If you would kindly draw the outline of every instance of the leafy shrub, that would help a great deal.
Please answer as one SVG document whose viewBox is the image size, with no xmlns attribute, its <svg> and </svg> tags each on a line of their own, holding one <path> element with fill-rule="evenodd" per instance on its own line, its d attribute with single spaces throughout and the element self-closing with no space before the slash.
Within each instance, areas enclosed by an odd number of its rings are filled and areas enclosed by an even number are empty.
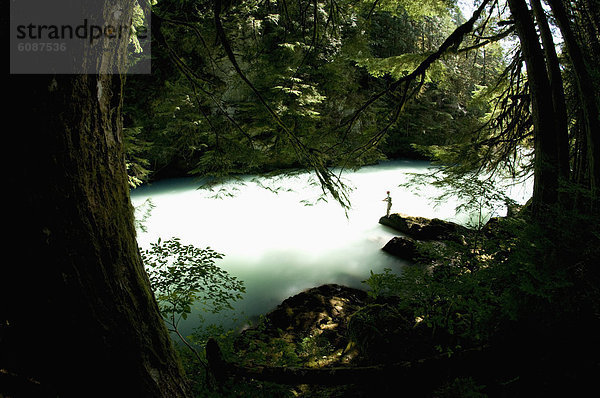
<svg viewBox="0 0 600 398">
<path fill-rule="evenodd" d="M 226 309 L 232 309 L 232 303 L 242 298 L 246 288 L 242 282 L 216 265 L 216 260 L 223 259 L 223 255 L 209 248 L 201 249 L 191 245 L 183 245 L 177 237 L 163 241 L 159 238 L 157 243 L 152 243 L 149 249 L 142 251 L 141 255 L 162 316 L 170 331 L 179 337 L 187 349 L 179 349 L 180 355 L 187 373 L 193 380 L 193 384 L 203 396 L 215 396 L 213 389 L 204 389 L 212 381 L 208 375 L 205 352 L 200 347 L 204 345 L 208 337 L 215 337 L 226 347 L 231 347 L 234 333 L 219 326 L 211 325 L 200 327 L 190 336 L 186 338 L 178 330 L 179 323 L 191 314 L 193 307 L 197 307 L 205 312 L 218 313 Z"/>
<path fill-rule="evenodd" d="M 151 244 L 150 249 L 144 250 L 141 254 L 146 267 L 151 286 L 156 296 L 161 313 L 169 325 L 176 328 L 181 319 L 186 319 L 191 312 L 194 305 L 199 306 L 204 311 L 215 313 L 227 308 L 231 309 L 234 301 L 241 299 L 245 289 L 243 282 L 232 276 L 215 264 L 215 260 L 223 258 L 223 255 L 209 248 L 199 249 L 192 245 L 183 245 L 177 237 L 163 241 L 159 238 L 157 243 Z"/>
</svg>

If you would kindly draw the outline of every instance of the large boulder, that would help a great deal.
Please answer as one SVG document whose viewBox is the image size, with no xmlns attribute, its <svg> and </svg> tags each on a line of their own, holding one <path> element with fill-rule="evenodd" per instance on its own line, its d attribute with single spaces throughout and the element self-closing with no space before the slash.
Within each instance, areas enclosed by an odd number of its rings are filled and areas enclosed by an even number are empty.
<svg viewBox="0 0 600 398">
<path fill-rule="evenodd" d="M 345 326 L 347 317 L 367 302 L 368 298 L 366 291 L 335 284 L 328 284 L 306 290 L 284 300 L 277 308 L 266 315 L 271 328 L 299 334 L 310 333 L 314 328 L 323 329 L 332 328 L 334 324 L 336 329 Z"/>
<path fill-rule="evenodd" d="M 272 311 L 265 315 L 260 323 L 254 327 L 244 330 L 236 339 L 234 346 L 240 355 L 250 358 L 258 356 L 274 365 L 281 364 L 283 358 L 300 361 L 305 366 L 329 366 L 351 363 L 358 354 L 357 349 L 349 346 L 347 334 L 348 321 L 351 315 L 372 301 L 366 291 L 335 284 L 328 284 L 306 290 L 286 299 Z"/>
<path fill-rule="evenodd" d="M 388 253 L 403 259 L 411 261 L 415 261 L 417 254 L 417 245 L 415 240 L 411 238 L 407 237 L 393 237 L 383 248 L 383 250 Z"/>
<path fill-rule="evenodd" d="M 421 240 L 448 240 L 455 241 L 462 244 L 465 236 L 470 232 L 470 230 L 458 224 L 452 222 L 441 220 L 436 218 L 432 219 L 427 218 L 402 215 L 398 213 L 394 213 L 380 218 L 379 223 L 390 227 L 414 239 Z"/>
</svg>

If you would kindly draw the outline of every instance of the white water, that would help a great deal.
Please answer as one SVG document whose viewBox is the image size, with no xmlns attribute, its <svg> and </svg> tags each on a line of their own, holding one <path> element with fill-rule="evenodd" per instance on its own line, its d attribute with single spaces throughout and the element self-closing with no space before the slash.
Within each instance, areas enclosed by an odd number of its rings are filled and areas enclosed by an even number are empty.
<svg viewBox="0 0 600 398">
<path fill-rule="evenodd" d="M 418 161 L 393 161 L 345 173 L 342 178 L 354 189 L 350 194 L 352 207 L 346 216 L 342 208 L 333 200 L 315 202 L 322 192 L 308 172 L 294 177 L 256 178 L 249 176 L 215 187 L 211 190 L 197 189 L 201 183 L 194 178 L 173 179 L 138 188 L 131 192 L 133 206 L 140 206 L 150 197 L 155 207 L 146 223 L 146 232 L 138 231 L 138 242 L 141 248 L 147 248 L 150 242 L 179 236 L 182 243 L 211 248 L 226 255 L 218 264 L 224 269 L 245 282 L 247 292 L 244 300 L 236 304 L 236 310 L 249 318 L 268 312 L 284 299 L 308 288 L 326 283 L 337 283 L 355 287 L 365 287 L 360 283 L 369 276 L 370 271 L 379 272 L 388 267 L 399 273 L 405 263 L 380 250 L 396 234 L 392 229 L 378 224 L 379 218 L 385 214 L 386 204 L 383 200 L 389 190 L 393 199 L 392 211 L 415 216 L 436 217 L 465 224 L 469 218 L 468 214 L 455 214 L 456 201 L 449 200 L 436 207 L 429 199 L 440 193 L 433 187 L 421 187 L 419 197 L 410 190 L 397 187 L 408 180 L 408 173 L 425 172 L 430 163 Z M 511 191 L 512 198 L 522 203 L 530 196 L 530 188 L 522 186 Z M 196 317 L 192 316 L 180 326 L 184 333 L 188 333 L 199 323 Z M 208 321 L 231 326 L 231 322 L 212 316 L 207 316 Z M 282 188 L 276 193 L 264 187 Z M 500 207 L 499 213 L 506 212 Z"/>
</svg>

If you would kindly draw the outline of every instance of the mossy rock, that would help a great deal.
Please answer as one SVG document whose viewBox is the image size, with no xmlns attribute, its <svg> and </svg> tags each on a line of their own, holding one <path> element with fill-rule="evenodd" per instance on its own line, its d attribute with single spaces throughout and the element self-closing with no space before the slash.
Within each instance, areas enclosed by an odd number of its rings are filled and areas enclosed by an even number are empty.
<svg viewBox="0 0 600 398">
<path fill-rule="evenodd" d="M 303 366 L 322 366 L 348 364 L 355 356 L 356 352 L 346 350 L 349 344 L 347 336 L 347 327 L 350 316 L 371 301 L 366 291 L 333 284 L 329 284 L 306 290 L 283 301 L 276 309 L 265 315 L 260 324 L 241 333 L 235 344 L 236 352 L 250 354 L 256 350 L 286 351 L 291 361 L 301 361 Z"/>
<path fill-rule="evenodd" d="M 455 241 L 462 244 L 465 240 L 465 236 L 472 234 L 472 231 L 467 228 L 455 223 L 435 218 L 431 219 L 423 217 L 418 217 L 402 215 L 398 213 L 394 213 L 380 218 L 379 223 L 390 227 L 414 239 L 421 240 L 446 240 Z"/>
</svg>

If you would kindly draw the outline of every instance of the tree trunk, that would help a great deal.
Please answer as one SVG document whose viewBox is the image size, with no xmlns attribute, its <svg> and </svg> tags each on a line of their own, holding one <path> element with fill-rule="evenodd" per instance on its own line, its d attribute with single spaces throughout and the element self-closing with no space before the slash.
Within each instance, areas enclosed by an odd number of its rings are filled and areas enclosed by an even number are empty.
<svg viewBox="0 0 600 398">
<path fill-rule="evenodd" d="M 552 100 L 552 93 L 542 49 L 536 31 L 532 16 L 524 0 L 508 0 L 509 6 L 515 22 L 516 29 L 521 45 L 521 49 L 525 60 L 532 99 L 532 111 L 534 134 L 535 134 L 534 143 L 535 161 L 534 166 L 534 183 L 532 203 L 532 210 L 535 215 L 540 216 L 544 210 L 556 203 L 558 196 L 559 165 L 557 130 L 553 115 L 554 111 Z"/>
<path fill-rule="evenodd" d="M 8 136 L 7 148 L 20 157 L 12 160 L 9 171 L 9 185 L 16 203 L 8 212 L 17 218 L 14 229 L 10 229 L 13 241 L 7 247 L 19 257 L 2 269 L 1 284 L 3 313 L 0 322 L 0 395 L 14 396 L 107 397 L 184 397 L 186 393 L 183 373 L 150 288 L 137 247 L 123 152 L 121 112 L 122 104 L 121 92 L 123 82 L 120 75 L 99 75 L 43 76 L 10 76 L 12 110 L 8 115 L 18 126 Z M 101 62 L 116 62 L 122 58 L 124 45 L 114 54 L 105 53 Z M 131 15 L 131 1 L 120 1 L 126 15 Z"/>
<path fill-rule="evenodd" d="M 586 132 L 587 150 L 587 158 L 589 170 L 589 182 L 593 197 L 597 199 L 600 186 L 600 111 L 596 96 L 597 96 L 594 85 L 594 81 L 586 63 L 585 56 L 580 46 L 577 41 L 571 26 L 565 7 L 561 0 L 549 0 L 552 11 L 559 27 L 564 40 L 568 55 L 572 64 L 576 81 L 577 89 L 583 110 L 584 124 Z"/>
<path fill-rule="evenodd" d="M 558 164 L 560 178 L 567 182 L 569 178 L 569 145 L 567 115 L 563 81 L 561 73 L 559 60 L 556 52 L 555 45 L 545 12 L 543 8 L 540 0 L 531 0 L 532 8 L 540 31 L 544 52 L 546 59 L 547 71 L 552 93 L 552 100 L 554 108 L 554 116 L 557 130 Z"/>
</svg>

